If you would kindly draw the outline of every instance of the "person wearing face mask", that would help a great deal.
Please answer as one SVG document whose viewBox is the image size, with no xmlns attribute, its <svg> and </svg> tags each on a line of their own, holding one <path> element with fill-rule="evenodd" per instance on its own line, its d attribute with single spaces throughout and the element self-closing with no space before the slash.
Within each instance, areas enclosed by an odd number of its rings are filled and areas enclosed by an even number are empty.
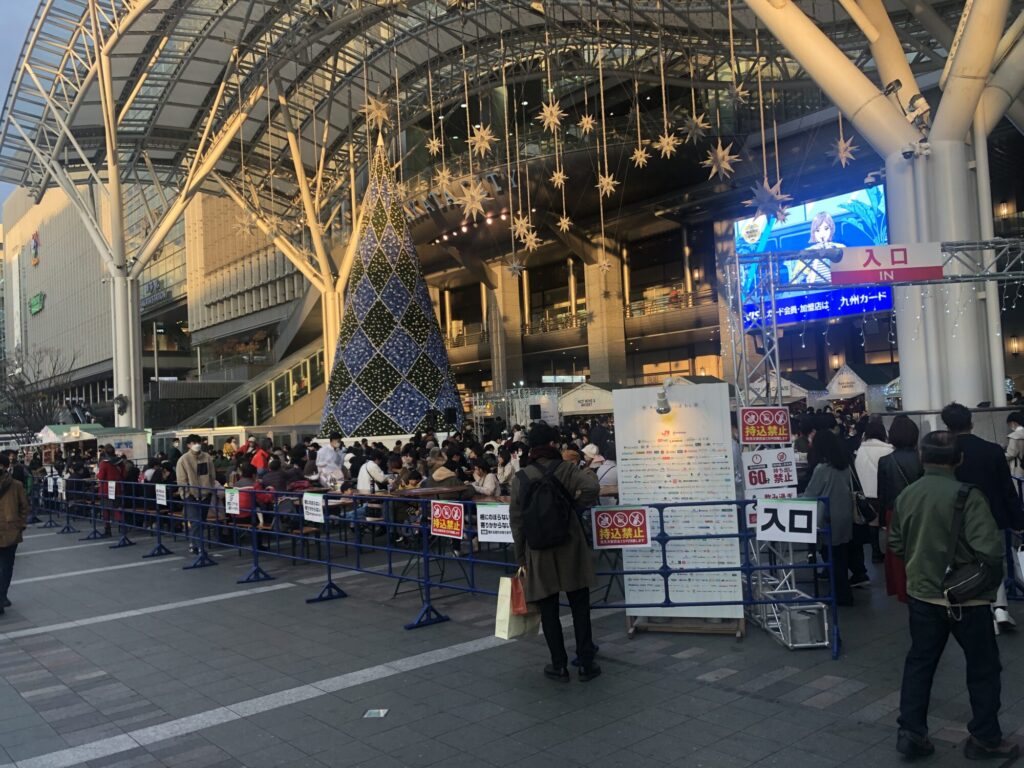
<svg viewBox="0 0 1024 768">
<path fill-rule="evenodd" d="M 344 476 L 343 465 L 343 455 L 340 450 L 342 445 L 342 437 L 340 433 L 334 432 L 329 435 L 329 444 L 320 448 L 317 454 L 316 463 L 321 483 L 328 483 L 333 479 L 341 480 Z"/>
<path fill-rule="evenodd" d="M 185 519 L 189 522 L 190 551 L 195 555 L 204 548 L 203 527 L 209 507 L 209 500 L 215 484 L 215 473 L 211 456 L 202 450 L 202 439 L 197 435 L 188 435 L 186 443 L 188 449 L 177 462 L 176 471 L 176 479 L 184 503 Z"/>
</svg>

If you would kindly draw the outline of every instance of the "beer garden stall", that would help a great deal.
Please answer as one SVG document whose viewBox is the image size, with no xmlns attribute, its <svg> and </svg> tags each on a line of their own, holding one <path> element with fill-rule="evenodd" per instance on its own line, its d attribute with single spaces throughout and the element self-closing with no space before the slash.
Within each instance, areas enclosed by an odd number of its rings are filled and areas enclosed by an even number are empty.
<svg viewBox="0 0 1024 768">
<path fill-rule="evenodd" d="M 46 426 L 36 436 L 36 441 L 22 447 L 40 450 L 44 464 L 49 465 L 53 463 L 57 450 L 61 449 L 66 457 L 69 450 L 76 447 L 83 450 L 109 444 L 113 445 L 116 452 L 137 463 L 147 461 L 149 454 L 149 430 L 135 430 L 128 428 L 106 427 L 96 424 L 59 424 Z"/>
</svg>

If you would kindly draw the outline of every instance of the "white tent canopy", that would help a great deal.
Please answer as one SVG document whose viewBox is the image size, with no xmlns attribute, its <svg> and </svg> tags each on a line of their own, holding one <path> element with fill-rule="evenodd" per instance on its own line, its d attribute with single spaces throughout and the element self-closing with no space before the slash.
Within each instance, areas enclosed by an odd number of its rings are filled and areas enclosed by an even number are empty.
<svg viewBox="0 0 1024 768">
<path fill-rule="evenodd" d="M 826 398 L 826 391 L 811 391 L 783 377 L 779 381 L 783 402 L 790 403 L 805 399 L 809 401 L 821 400 Z M 759 397 L 764 397 L 766 388 L 764 377 L 750 382 L 749 389 Z M 774 391 L 775 382 L 771 384 Z M 776 394 L 773 390 L 772 395 Z"/>
<path fill-rule="evenodd" d="M 562 394 L 558 401 L 558 409 L 562 416 L 606 414 L 613 411 L 613 400 L 611 392 L 591 384 L 584 383 Z"/>
<path fill-rule="evenodd" d="M 37 435 L 37 444 L 62 444 L 96 439 L 94 435 L 76 426 L 59 425 L 56 429 L 50 426 L 44 427 Z"/>
</svg>

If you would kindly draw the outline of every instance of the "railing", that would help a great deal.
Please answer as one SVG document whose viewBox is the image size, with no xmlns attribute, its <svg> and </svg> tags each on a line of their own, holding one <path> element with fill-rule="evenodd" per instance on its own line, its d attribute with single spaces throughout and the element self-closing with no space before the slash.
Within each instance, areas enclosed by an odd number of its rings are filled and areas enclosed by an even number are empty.
<svg viewBox="0 0 1024 768">
<path fill-rule="evenodd" d="M 445 338 L 445 344 L 447 348 L 452 349 L 471 345 L 488 343 L 489 338 L 488 331 L 484 330 L 479 331 L 465 332 Z"/>
<path fill-rule="evenodd" d="M 588 325 L 589 315 L 586 311 L 573 314 L 566 313 L 552 317 L 545 317 L 525 325 L 522 330 L 524 335 L 534 335 L 574 328 L 584 328 Z"/>
<path fill-rule="evenodd" d="M 628 318 L 681 310 L 715 302 L 714 291 L 709 288 L 687 293 L 678 286 L 672 288 L 664 295 L 653 298 L 630 302 L 624 309 L 625 315 Z"/>
<path fill-rule="evenodd" d="M 251 567 L 239 584 L 276 579 L 263 565 L 271 561 L 301 563 L 324 569 L 324 580 L 318 594 L 305 600 L 308 604 L 347 597 L 335 580 L 335 571 L 350 571 L 382 577 L 395 583 L 394 597 L 408 583 L 419 596 L 418 614 L 405 628 L 412 629 L 450 620 L 433 605 L 433 590 L 496 596 L 498 579 L 519 567 L 510 544 L 487 537 L 477 526 L 478 502 L 429 499 L 421 493 L 354 495 L 313 487 L 284 492 L 253 488 L 232 489 L 48 478 L 31 495 L 33 523 L 65 535 L 79 533 L 76 523 L 88 529 L 85 540 L 115 539 L 112 550 L 136 545 L 131 537 L 148 536 L 152 545 L 143 558 L 173 555 L 166 542 L 188 539 L 193 555 L 182 570 L 196 570 L 218 565 L 214 555 L 232 551 L 251 558 Z M 695 567 L 623 568 L 619 548 L 594 551 L 598 575 L 607 581 L 591 592 L 593 608 L 618 610 L 740 606 L 751 616 L 810 608 L 826 611 L 825 638 L 815 647 L 831 646 L 833 659 L 838 657 L 840 641 L 831 548 L 825 563 L 759 561 L 755 528 L 747 526 L 748 500 L 648 503 L 650 545 L 662 548 L 662 561 L 669 545 L 707 546 L 735 541 L 738 565 Z M 670 535 L 665 522 L 668 508 L 733 506 L 737 517 L 736 533 Z M 736 573 L 740 587 L 735 599 L 690 601 L 675 593 L 673 577 Z M 660 580 L 661 599 L 629 603 L 624 580 L 637 577 Z M 812 575 L 813 596 L 794 590 L 776 593 L 764 586 L 783 572 Z M 597 524 L 590 509 L 580 514 L 591 547 Z M 465 489 L 431 489 L 437 497 Z M 829 586 L 829 596 L 818 596 L 821 582 Z M 502 512 L 491 507 L 491 526 Z M 828 528 L 820 530 L 825 542 L 831 542 Z M 440 503 L 449 514 L 433 508 Z"/>
</svg>

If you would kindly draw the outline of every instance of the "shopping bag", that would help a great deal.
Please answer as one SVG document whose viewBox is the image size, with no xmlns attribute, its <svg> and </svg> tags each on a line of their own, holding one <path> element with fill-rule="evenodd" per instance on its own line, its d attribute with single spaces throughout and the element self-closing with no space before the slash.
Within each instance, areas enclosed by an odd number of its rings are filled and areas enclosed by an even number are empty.
<svg viewBox="0 0 1024 768">
<path fill-rule="evenodd" d="M 512 606 L 513 577 L 502 577 L 499 582 L 495 624 L 495 636 L 506 640 L 525 635 L 536 633 L 540 620 L 539 613 L 528 613 L 524 615 L 517 615 L 513 613 Z"/>
<path fill-rule="evenodd" d="M 1024 589 L 1024 546 L 1014 546 L 1014 578 L 1018 588 Z"/>
<path fill-rule="evenodd" d="M 525 593 L 521 575 L 517 574 L 512 577 L 511 590 L 511 608 L 513 615 L 520 616 L 526 616 L 529 612 L 529 608 L 525 598 Z"/>
</svg>

